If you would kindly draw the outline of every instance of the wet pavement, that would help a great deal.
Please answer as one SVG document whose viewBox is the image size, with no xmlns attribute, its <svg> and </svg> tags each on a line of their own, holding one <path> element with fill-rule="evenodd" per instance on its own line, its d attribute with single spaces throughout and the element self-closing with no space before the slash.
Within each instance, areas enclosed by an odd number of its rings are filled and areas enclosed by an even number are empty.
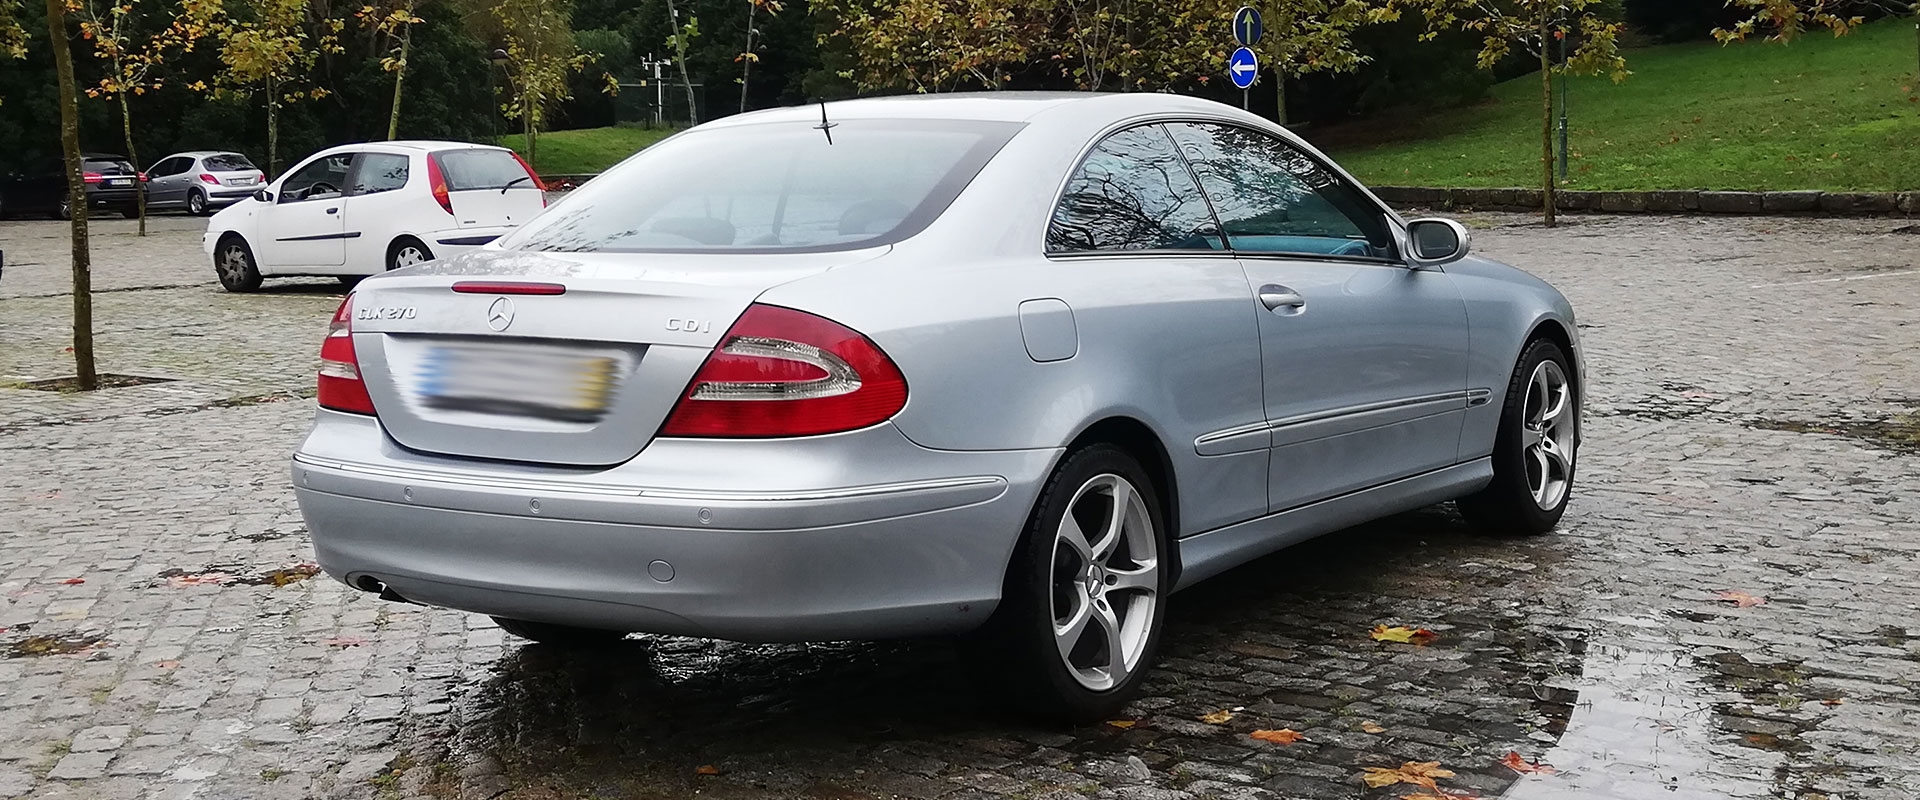
<svg viewBox="0 0 1920 800">
<path fill-rule="evenodd" d="M 1470 219 L 1482 250 L 1554 280 L 1579 308 L 1592 381 L 1577 494 L 1559 533 L 1519 540 L 1479 536 L 1445 506 L 1393 518 L 1281 552 L 1176 596 L 1159 662 L 1143 698 L 1112 722 L 1067 730 L 1033 725 L 997 699 L 989 674 L 945 641 L 756 646 L 652 636 L 575 653 L 515 641 L 478 616 L 380 602 L 328 581 L 291 578 L 311 555 L 284 479 L 284 461 L 311 411 L 303 396 L 335 288 L 314 282 L 251 298 L 218 293 L 189 224 L 143 242 L 107 230 L 102 352 L 107 370 L 177 379 L 80 397 L 0 390 L 0 797 L 667 797 L 1384 798 L 1423 794 L 1519 798 L 1912 798 L 1920 789 L 1920 295 L 1920 240 L 1887 221 L 1582 217 L 1554 232 L 1494 214 Z M 0 291 L 0 376 L 58 376 L 63 308 L 51 225 L 0 222 L 9 263 Z M 1375 642 L 1368 631 L 1383 623 L 1435 631 L 1426 645 Z M 1300 732 L 1292 745 L 1252 739 L 1254 730 Z"/>
</svg>

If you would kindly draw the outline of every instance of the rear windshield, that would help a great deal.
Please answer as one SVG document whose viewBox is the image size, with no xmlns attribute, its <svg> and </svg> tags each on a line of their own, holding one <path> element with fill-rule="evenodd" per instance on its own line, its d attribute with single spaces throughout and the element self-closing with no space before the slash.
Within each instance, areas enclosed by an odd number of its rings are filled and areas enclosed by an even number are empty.
<svg viewBox="0 0 1920 800">
<path fill-rule="evenodd" d="M 435 155 L 449 191 L 488 189 L 499 190 L 518 180 L 516 187 L 532 187 L 528 172 L 509 151 L 488 149 L 441 151 Z"/>
<path fill-rule="evenodd" d="M 258 169 L 245 156 L 237 154 L 220 154 L 203 157 L 202 162 L 205 168 L 211 171 L 253 171 Z"/>
<path fill-rule="evenodd" d="M 89 158 L 83 160 L 83 172 L 87 172 L 99 174 L 134 174 L 135 170 L 130 163 L 124 160 L 95 159 Z"/>
<path fill-rule="evenodd" d="M 823 130 L 817 122 L 769 123 L 689 132 L 654 146 L 589 182 L 549 213 L 529 224 L 501 244 L 508 249 L 584 252 L 821 252 L 888 244 L 918 233 L 934 220 L 1021 125 L 1017 123 L 943 120 L 846 120 Z"/>
</svg>

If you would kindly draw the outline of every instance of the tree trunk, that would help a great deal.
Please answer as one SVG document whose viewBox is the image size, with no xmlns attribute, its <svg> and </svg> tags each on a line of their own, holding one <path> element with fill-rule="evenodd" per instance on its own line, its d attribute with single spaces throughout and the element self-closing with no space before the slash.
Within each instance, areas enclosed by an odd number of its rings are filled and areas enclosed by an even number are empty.
<svg viewBox="0 0 1920 800">
<path fill-rule="evenodd" d="M 79 140 L 78 102 L 72 59 L 65 21 L 66 0 L 47 0 L 46 7 L 50 47 L 55 61 L 59 94 L 62 144 L 71 217 L 71 251 L 73 294 L 73 351 L 75 360 L 77 388 L 84 391 L 94 390 L 98 385 L 93 346 L 88 219 Z"/>
<path fill-rule="evenodd" d="M 685 61 L 687 46 L 684 29 L 679 27 L 676 3 L 672 0 L 666 0 L 670 18 L 670 24 L 674 29 L 676 48 L 675 61 L 681 78 L 689 108 L 689 126 L 699 124 L 694 94 Z"/>
<path fill-rule="evenodd" d="M 530 87 L 526 87 L 523 75 L 522 109 L 523 131 L 529 165 L 537 167 L 537 132 L 532 110 L 533 106 Z"/>
<path fill-rule="evenodd" d="M 740 112 L 745 113 L 748 109 L 748 82 L 750 75 L 750 70 L 753 59 L 754 31 L 753 26 L 758 4 L 749 0 L 749 16 L 747 22 L 747 29 L 746 48 L 741 59 L 743 66 L 741 82 Z"/>
<path fill-rule="evenodd" d="M 1275 80 L 1277 108 L 1276 113 L 1276 122 L 1282 125 L 1288 124 L 1286 78 L 1282 69 L 1276 64 L 1275 71 Z"/>
<path fill-rule="evenodd" d="M 267 112 L 267 134 L 268 160 L 269 164 L 268 175 L 269 180 L 275 179 L 279 176 L 278 129 L 277 112 L 279 101 L 275 82 L 270 76 L 267 80 L 268 93 Z"/>
<path fill-rule="evenodd" d="M 117 94 L 123 121 L 123 133 L 129 161 L 138 173 L 140 162 L 138 158 L 131 129 L 128 98 L 123 90 Z M 136 195 L 136 203 L 138 211 L 138 235 L 142 237 L 147 236 L 146 225 L 147 221 L 145 180 L 139 181 L 139 190 Z"/>
<path fill-rule="evenodd" d="M 397 131 L 401 115 L 402 93 L 403 85 L 409 54 L 411 25 L 408 25 L 402 38 L 398 65 L 396 69 L 392 104 L 386 138 L 391 141 L 398 138 Z"/>
<path fill-rule="evenodd" d="M 1544 225 L 1550 228 L 1556 226 L 1556 183 L 1554 171 L 1553 128 L 1554 84 L 1549 44 L 1552 39 L 1546 14 L 1543 9 L 1541 21 L 1542 42 L 1540 48 L 1540 63 L 1543 86 L 1543 114 L 1542 145 Z"/>
</svg>

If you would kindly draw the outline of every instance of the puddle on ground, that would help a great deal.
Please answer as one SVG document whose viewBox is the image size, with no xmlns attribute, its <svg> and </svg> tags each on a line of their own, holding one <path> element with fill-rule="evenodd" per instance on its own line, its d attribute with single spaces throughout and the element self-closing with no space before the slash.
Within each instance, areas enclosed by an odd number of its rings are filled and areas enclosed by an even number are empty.
<svg viewBox="0 0 1920 800">
<path fill-rule="evenodd" d="M 1920 453 L 1920 412 L 1905 412 L 1878 419 L 1813 421 L 1757 419 L 1749 423 L 1755 429 L 1841 436 L 1857 440 L 1870 446 L 1905 454 Z"/>
</svg>

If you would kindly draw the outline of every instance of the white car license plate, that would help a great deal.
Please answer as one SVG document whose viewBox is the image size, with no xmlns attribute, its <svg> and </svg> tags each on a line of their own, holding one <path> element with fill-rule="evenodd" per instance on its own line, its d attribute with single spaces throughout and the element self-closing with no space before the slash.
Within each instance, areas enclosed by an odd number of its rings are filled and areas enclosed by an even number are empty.
<svg viewBox="0 0 1920 800">
<path fill-rule="evenodd" d="M 105 182 L 107 186 L 114 187 L 118 187 L 131 186 L 133 182 L 131 179 L 110 179 Z"/>
<path fill-rule="evenodd" d="M 256 179 L 252 177 L 242 177 L 240 178 L 230 178 L 226 181 L 228 185 L 237 186 L 246 186 L 253 185 Z"/>
<path fill-rule="evenodd" d="M 430 346 L 420 364 L 417 395 L 424 406 L 434 409 L 532 417 L 569 422 L 595 422 L 605 417 L 617 388 L 628 369 L 628 359 L 625 353 L 585 349 L 562 345 L 461 343 Z"/>
</svg>

